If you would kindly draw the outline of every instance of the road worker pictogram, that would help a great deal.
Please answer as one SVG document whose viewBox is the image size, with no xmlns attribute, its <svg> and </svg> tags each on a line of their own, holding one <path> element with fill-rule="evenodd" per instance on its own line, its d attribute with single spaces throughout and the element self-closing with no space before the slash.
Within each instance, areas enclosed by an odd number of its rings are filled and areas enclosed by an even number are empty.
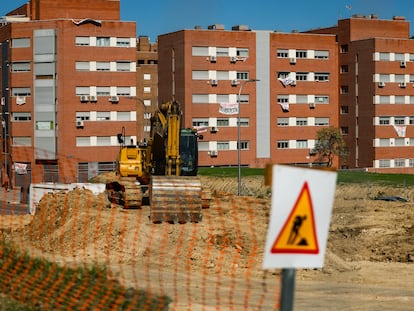
<svg viewBox="0 0 414 311">
<path fill-rule="evenodd" d="M 318 254 L 319 250 L 317 234 L 315 228 L 315 219 L 313 209 L 312 200 L 307 182 L 305 182 L 295 203 L 285 223 L 272 246 L 271 253 L 293 253 L 314 254 Z"/>
</svg>

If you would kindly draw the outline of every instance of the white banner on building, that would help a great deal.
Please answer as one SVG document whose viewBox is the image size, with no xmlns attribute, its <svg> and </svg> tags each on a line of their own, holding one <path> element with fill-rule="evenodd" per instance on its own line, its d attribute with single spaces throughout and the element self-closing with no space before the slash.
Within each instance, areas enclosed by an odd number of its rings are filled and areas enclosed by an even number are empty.
<svg viewBox="0 0 414 311">
<path fill-rule="evenodd" d="M 27 174 L 27 164 L 21 163 L 14 163 L 14 169 L 16 173 L 20 175 Z"/>
<path fill-rule="evenodd" d="M 396 132 L 399 137 L 405 137 L 406 135 L 406 126 L 402 126 L 394 125 L 394 128 Z"/>
<path fill-rule="evenodd" d="M 230 115 L 238 114 L 238 103 L 220 103 L 219 110 L 219 112 L 223 114 Z"/>
<path fill-rule="evenodd" d="M 295 80 L 291 78 L 291 76 L 289 75 L 284 78 L 278 78 L 279 82 L 280 80 L 281 82 L 285 87 L 289 85 L 294 84 Z"/>
</svg>

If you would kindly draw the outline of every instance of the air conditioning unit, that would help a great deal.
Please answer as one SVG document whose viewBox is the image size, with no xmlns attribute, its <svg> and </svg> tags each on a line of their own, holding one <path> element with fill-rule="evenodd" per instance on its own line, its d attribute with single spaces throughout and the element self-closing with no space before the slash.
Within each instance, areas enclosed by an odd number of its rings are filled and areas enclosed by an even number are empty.
<svg viewBox="0 0 414 311">
<path fill-rule="evenodd" d="M 290 58 L 290 64 L 296 64 L 296 58 Z"/>
<path fill-rule="evenodd" d="M 81 128 L 84 127 L 84 121 L 80 120 L 77 120 L 76 122 L 76 126 L 77 128 Z"/>
<path fill-rule="evenodd" d="M 231 85 L 233 86 L 237 86 L 239 83 L 237 79 L 235 79 L 231 81 Z"/>
<path fill-rule="evenodd" d="M 309 149 L 309 155 L 312 156 L 316 155 L 316 151 L 313 147 L 312 149 Z"/>
<path fill-rule="evenodd" d="M 218 151 L 216 150 L 210 150 L 210 156 L 213 157 L 217 157 L 218 153 Z"/>
<path fill-rule="evenodd" d="M 83 102 L 88 102 L 89 101 L 89 97 L 86 95 L 81 95 L 80 97 L 80 101 Z"/>
<path fill-rule="evenodd" d="M 211 55 L 213 56 L 210 56 L 210 62 L 215 63 L 217 61 L 217 57 L 215 55 Z"/>
<path fill-rule="evenodd" d="M 231 56 L 230 59 L 231 64 L 232 63 L 236 63 L 237 59 L 237 57 L 235 56 Z"/>
<path fill-rule="evenodd" d="M 380 81 L 379 83 L 378 81 L 378 87 L 384 87 L 385 86 L 385 82 Z"/>
<path fill-rule="evenodd" d="M 111 96 L 109 100 L 110 102 L 114 103 L 118 103 L 119 101 L 119 97 L 117 96 Z"/>
<path fill-rule="evenodd" d="M 309 108 L 312 109 L 316 108 L 315 107 L 315 103 L 314 102 L 310 102 L 309 104 Z"/>
<path fill-rule="evenodd" d="M 210 132 L 212 133 L 216 133 L 218 131 L 218 127 L 214 126 L 213 128 L 212 126 Z"/>
<path fill-rule="evenodd" d="M 90 102 L 97 102 L 97 96 L 90 96 Z"/>
<path fill-rule="evenodd" d="M 211 85 L 213 86 L 217 86 L 218 84 L 218 80 L 216 79 L 212 79 L 210 82 Z"/>
<path fill-rule="evenodd" d="M 401 61 L 400 64 L 401 69 L 402 68 L 406 68 L 406 61 Z"/>
<path fill-rule="evenodd" d="M 405 88 L 406 86 L 406 82 L 400 82 L 399 85 L 400 88 Z"/>
</svg>

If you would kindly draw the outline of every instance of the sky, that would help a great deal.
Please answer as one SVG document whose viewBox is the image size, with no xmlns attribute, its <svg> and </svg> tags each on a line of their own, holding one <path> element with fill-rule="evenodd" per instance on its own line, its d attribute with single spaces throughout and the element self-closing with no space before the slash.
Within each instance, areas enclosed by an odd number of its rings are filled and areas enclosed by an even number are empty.
<svg viewBox="0 0 414 311">
<path fill-rule="evenodd" d="M 336 25 L 338 20 L 348 18 L 355 13 L 365 15 L 376 14 L 379 19 L 390 19 L 394 16 L 404 16 L 410 23 L 410 35 L 414 35 L 414 1 L 410 0 L 299 0 L 292 1 L 274 0 L 178 0 L 152 0 L 148 1 L 136 0 L 120 0 L 121 10 L 121 20 L 128 21 L 135 21 L 137 25 L 137 36 L 149 36 L 151 42 L 155 42 L 158 35 L 185 29 L 193 29 L 196 25 L 204 29 L 213 24 L 223 24 L 226 30 L 230 30 L 233 25 L 246 25 L 253 30 L 265 30 L 287 32 L 294 30 L 301 31 L 323 27 L 328 27 Z M 27 2 L 29 0 L 0 0 L 0 17 Z"/>
</svg>

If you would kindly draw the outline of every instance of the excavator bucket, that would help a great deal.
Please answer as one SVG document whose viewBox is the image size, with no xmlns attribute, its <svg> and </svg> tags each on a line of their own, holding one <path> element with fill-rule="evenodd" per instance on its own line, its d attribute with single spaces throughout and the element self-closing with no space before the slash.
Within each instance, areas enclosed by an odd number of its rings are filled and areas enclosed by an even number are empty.
<svg viewBox="0 0 414 311">
<path fill-rule="evenodd" d="M 202 197 L 201 182 L 197 177 L 183 176 L 152 176 L 150 190 L 150 218 L 153 223 L 160 223 L 164 222 L 175 223 L 200 222 L 202 218 Z"/>
</svg>

